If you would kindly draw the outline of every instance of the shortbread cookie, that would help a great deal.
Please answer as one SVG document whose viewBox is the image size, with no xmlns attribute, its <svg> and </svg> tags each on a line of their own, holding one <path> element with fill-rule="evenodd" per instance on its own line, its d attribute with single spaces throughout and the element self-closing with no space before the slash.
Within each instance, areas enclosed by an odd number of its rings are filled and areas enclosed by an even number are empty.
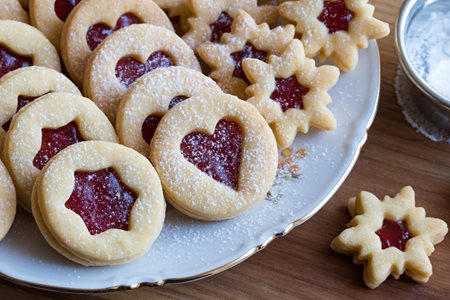
<svg viewBox="0 0 450 300">
<path fill-rule="evenodd" d="M 114 128 L 103 113 L 96 106 L 91 100 L 80 96 L 67 93 L 51 93 L 31 103 L 19 111 L 13 119 L 4 143 L 3 156 L 5 164 L 9 170 L 18 190 L 19 202 L 25 209 L 30 210 L 30 199 L 32 187 L 38 174 L 51 158 L 69 145 L 87 140 L 101 140 L 113 142 L 118 141 Z"/>
<path fill-rule="evenodd" d="M 174 25 L 179 25 L 180 29 L 184 32 L 188 31 L 189 28 L 188 23 L 188 19 L 192 14 L 191 10 L 188 4 L 188 0 L 155 0 L 153 1 L 164 10 L 171 20 Z"/>
<path fill-rule="evenodd" d="M 29 23 L 29 18 L 28 14 L 22 6 L 18 0 L 0 0 L 0 20 L 13 20 L 25 23 Z"/>
<path fill-rule="evenodd" d="M 214 1 L 206 0 L 188 0 L 194 16 L 189 19 L 190 30 L 183 38 L 194 50 L 206 41 L 215 42 L 220 42 L 223 34 L 231 31 L 233 20 L 237 17 L 239 10 L 244 10 L 250 14 L 255 19 L 257 23 L 265 23 L 272 24 L 276 21 L 278 14 L 276 6 L 268 5 L 264 5 L 258 6 L 258 0 L 218 0 Z"/>
<path fill-rule="evenodd" d="M 86 266 L 116 265 L 128 262 L 146 253 L 161 232 L 165 216 L 165 204 L 161 184 L 155 170 L 146 158 L 133 150 L 122 145 L 97 141 L 89 141 L 71 146 L 64 150 L 49 163 L 38 178 L 33 189 L 32 206 L 36 223 L 49 244 L 58 252 L 70 260 Z"/>
<path fill-rule="evenodd" d="M 34 66 L 30 67 L 18 69 L 7 74 L 0 79 L 0 154 L 6 133 L 10 126 L 13 116 L 22 108 L 29 103 L 46 94 L 53 92 L 64 92 L 81 95 L 77 87 L 66 77 L 61 73 L 49 68 Z"/>
<path fill-rule="evenodd" d="M 27 9 L 28 11 L 29 5 L 29 0 L 19 0 L 19 1 L 23 8 Z"/>
<path fill-rule="evenodd" d="M 163 28 L 147 24 L 129 26 L 119 31 L 105 40 L 96 50 L 90 58 L 87 64 L 85 76 L 84 89 L 85 94 L 90 98 L 103 110 L 110 120 L 114 122 L 121 99 L 131 84 L 137 79 L 146 73 L 158 68 L 173 66 L 182 66 L 200 71 L 200 65 L 193 52 L 187 44 L 173 32 Z"/>
<path fill-rule="evenodd" d="M 108 36 L 120 29 L 133 24 L 146 23 L 162 27 L 173 31 L 173 26 L 165 13 L 151 0 L 84 0 L 74 8 L 65 23 L 61 37 L 61 47 L 62 57 L 70 76 L 78 86 L 82 86 L 84 73 L 87 60 L 98 45 Z M 151 40 L 158 39 L 154 35 Z"/>
<path fill-rule="evenodd" d="M 364 280 L 369 288 L 376 288 L 391 275 L 397 280 L 404 272 L 417 282 L 427 282 L 432 273 L 432 266 L 428 257 L 434 252 L 434 246 L 443 240 L 448 231 L 447 225 L 443 220 L 427 217 L 423 208 L 415 206 L 415 197 L 413 189 L 408 186 L 401 189 L 400 193 L 393 198 L 387 196 L 381 201 L 373 194 L 366 192 L 361 192 L 357 197 L 349 200 L 349 210 L 353 217 L 346 230 L 332 241 L 331 248 L 335 251 L 340 253 L 354 256 L 355 263 L 364 265 Z"/>
<path fill-rule="evenodd" d="M 225 92 L 235 95 L 242 99 L 246 99 L 245 90 L 249 82 L 242 68 L 242 61 L 249 58 L 255 58 L 264 61 L 271 55 L 280 55 L 284 50 L 289 42 L 294 38 L 295 30 L 294 25 L 289 25 L 271 30 L 266 23 L 258 25 L 252 17 L 247 13 L 241 10 L 234 19 L 231 33 L 227 33 L 222 36 L 222 43 L 206 42 L 197 48 L 198 55 L 211 67 L 212 71 L 210 75 Z"/>
<path fill-rule="evenodd" d="M 205 94 L 220 94 L 221 90 L 213 80 L 196 71 L 182 67 L 169 67 L 156 70 L 138 80 L 128 91 L 122 99 L 117 115 L 116 128 L 120 143 L 132 148 L 144 155 L 148 157 L 149 151 L 149 145 L 159 122 L 165 113 L 177 104 L 194 96 Z"/>
<path fill-rule="evenodd" d="M 330 57 L 339 68 L 344 71 L 351 71 L 356 67 L 358 60 L 358 53 L 357 48 L 367 48 L 369 40 L 382 38 L 388 35 L 390 31 L 388 24 L 378 20 L 373 17 L 374 7 L 368 4 L 368 0 L 301 0 L 297 1 L 288 1 L 280 5 L 280 13 L 284 18 L 297 24 L 296 30 L 302 41 L 305 47 L 306 54 L 309 58 L 317 56 L 322 60 Z"/>
<path fill-rule="evenodd" d="M 151 143 L 150 157 L 159 175 L 168 200 L 179 210 L 185 214 L 198 219 L 212 221 L 229 219 L 237 216 L 264 198 L 272 185 L 277 170 L 278 158 L 276 141 L 267 123 L 255 107 L 230 95 L 222 94 L 205 94 L 193 97 L 187 101 L 178 104 L 166 113 L 159 124 Z"/>
<path fill-rule="evenodd" d="M 9 72 L 17 69 L 34 65 L 48 67 L 60 71 L 61 67 L 59 57 L 57 52 L 53 45 L 46 39 L 44 35 L 35 28 L 29 25 L 20 22 L 7 20 L 0 20 L 0 61 L 2 62 L 0 65 L 0 78 L 7 74 Z"/>
<path fill-rule="evenodd" d="M 332 113 L 326 106 L 332 101 L 327 91 L 337 82 L 339 75 L 339 69 L 333 66 L 324 66 L 316 67 L 313 59 L 305 58 L 304 48 L 301 42 L 295 39 L 290 42 L 281 56 L 270 56 L 267 63 L 257 59 L 248 59 L 243 62 L 243 68 L 247 77 L 252 85 L 246 91 L 249 97 L 248 102 L 256 106 L 273 130 L 279 146 L 284 149 L 292 144 L 298 131 L 307 133 L 310 126 L 325 130 L 333 130 L 336 126 L 336 121 Z"/>
<path fill-rule="evenodd" d="M 8 232 L 12 225 L 16 212 L 16 193 L 14 185 L 12 180 L 6 168 L 0 159 L 0 240 L 2 240 Z"/>
<path fill-rule="evenodd" d="M 30 0 L 30 17 L 32 25 L 38 28 L 50 41 L 59 51 L 60 48 L 60 38 L 64 23 L 72 10 L 81 0 Z"/>
</svg>

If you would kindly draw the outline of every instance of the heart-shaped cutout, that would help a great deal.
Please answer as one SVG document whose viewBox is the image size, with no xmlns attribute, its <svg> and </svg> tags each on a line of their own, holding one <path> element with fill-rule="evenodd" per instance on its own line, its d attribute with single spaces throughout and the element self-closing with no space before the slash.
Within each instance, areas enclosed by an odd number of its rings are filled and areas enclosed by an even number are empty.
<svg viewBox="0 0 450 300">
<path fill-rule="evenodd" d="M 213 135 L 208 135 L 204 133 L 198 132 L 191 133 L 183 138 L 180 148 L 182 154 L 187 160 L 209 176 L 218 181 L 238 191 L 239 174 L 242 150 L 243 134 L 240 125 L 231 120 L 223 119 L 217 124 Z"/>
<path fill-rule="evenodd" d="M 139 78 L 145 74 L 155 69 L 165 67 L 169 67 L 174 65 L 172 58 L 167 54 L 161 51 L 158 51 L 151 54 L 145 63 L 141 63 L 132 57 L 124 57 L 120 59 L 117 63 L 115 68 L 116 76 L 122 84 L 126 86 L 127 88 Z"/>
<path fill-rule="evenodd" d="M 86 40 L 89 47 L 92 52 L 103 40 L 114 32 L 120 29 L 134 24 L 138 24 L 142 23 L 138 17 L 131 13 L 127 13 L 119 17 L 114 28 L 110 28 L 108 25 L 100 23 L 91 26 L 88 31 L 86 35 Z"/>
<path fill-rule="evenodd" d="M 56 14 L 61 21 L 65 22 L 68 16 L 72 10 L 81 0 L 56 0 L 54 4 L 54 9 Z"/>
<path fill-rule="evenodd" d="M 1 44 L 0 47 L 0 78 L 1 78 L 8 73 L 14 70 L 21 68 L 28 67 L 33 65 L 33 61 L 31 57 L 22 56 L 11 51 L 5 47 L 4 48 Z"/>
</svg>

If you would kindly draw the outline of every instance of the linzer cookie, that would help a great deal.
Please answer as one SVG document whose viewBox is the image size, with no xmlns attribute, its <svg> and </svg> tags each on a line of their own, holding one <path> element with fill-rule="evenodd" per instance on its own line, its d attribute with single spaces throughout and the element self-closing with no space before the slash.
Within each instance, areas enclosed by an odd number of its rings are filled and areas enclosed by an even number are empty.
<svg viewBox="0 0 450 300">
<path fill-rule="evenodd" d="M 75 7 L 67 19 L 63 28 L 61 39 L 61 47 L 62 57 L 66 67 L 71 77 L 78 86 L 82 86 L 84 73 L 87 60 L 92 53 L 103 40 L 114 32 L 120 29 L 133 24 L 147 23 L 162 27 L 173 31 L 173 26 L 165 13 L 151 0 L 84 0 Z"/>
<path fill-rule="evenodd" d="M 0 20 L 13 20 L 25 23 L 29 23 L 29 19 L 28 14 L 25 10 L 21 5 L 21 3 L 17 0 L 0 0 Z"/>
<path fill-rule="evenodd" d="M 68 146 L 85 140 L 101 140 L 113 142 L 117 142 L 117 137 L 113 127 L 106 117 L 91 100 L 80 96 L 67 93 L 52 93 L 42 97 L 20 110 L 13 119 L 4 143 L 3 155 L 4 161 L 16 185 L 20 203 L 26 210 L 31 210 L 30 201 L 32 187 L 38 174 L 52 157 Z"/>
<path fill-rule="evenodd" d="M 0 240 L 2 240 L 8 232 L 12 225 L 16 212 L 16 193 L 14 185 L 12 180 L 6 168 L 0 159 Z"/>
<path fill-rule="evenodd" d="M 149 145 L 159 122 L 165 113 L 179 103 L 197 95 L 206 94 L 220 94 L 221 90 L 213 80 L 196 71 L 182 67 L 170 67 L 158 69 L 144 76 L 135 83 L 122 98 L 116 121 L 116 128 L 119 139 L 121 143 L 136 150 L 147 157 L 149 153 Z"/>
<path fill-rule="evenodd" d="M 3 142 L 6 134 L 9 129 L 13 116 L 27 104 L 44 95 L 53 92 L 64 92 L 81 95 L 80 91 L 69 79 L 62 74 L 52 69 L 41 67 L 32 66 L 32 67 L 18 69 L 7 74 L 0 79 L 0 153 L 1 153 Z"/>
<path fill-rule="evenodd" d="M 88 61 L 85 75 L 84 92 L 90 98 L 101 108 L 111 121 L 114 122 L 121 99 L 131 84 L 143 75 L 155 69 L 172 66 L 181 66 L 200 71 L 200 66 L 192 50 L 184 41 L 173 32 L 163 28 L 147 24 L 129 26 L 109 37 L 97 48 Z"/>
<path fill-rule="evenodd" d="M 184 32 L 188 31 L 189 28 L 188 23 L 188 18 L 192 15 L 191 10 L 188 4 L 188 0 L 155 0 L 153 1 L 164 10 L 171 20 L 174 25 L 179 25 L 180 29 Z"/>
<path fill-rule="evenodd" d="M 229 219 L 237 216 L 264 198 L 272 185 L 277 170 L 278 158 L 276 141 L 267 123 L 254 106 L 228 94 L 204 94 L 180 103 L 167 112 L 159 124 L 151 143 L 150 157 L 160 177 L 168 201 L 181 212 L 194 218 L 211 221 Z"/>
<path fill-rule="evenodd" d="M 266 61 L 271 54 L 280 55 L 284 50 L 289 42 L 294 38 L 295 30 L 293 25 L 289 25 L 282 27 L 277 27 L 271 30 L 266 23 L 258 25 L 252 17 L 241 9 L 234 19 L 233 25 L 231 29 L 231 33 L 227 33 L 222 36 L 221 43 L 206 42 L 198 47 L 197 51 L 200 57 L 211 67 L 212 71 L 210 75 L 225 92 L 235 95 L 242 99 L 246 99 L 245 90 L 249 83 L 242 67 L 242 62 L 246 59 L 253 58 Z"/>
<path fill-rule="evenodd" d="M 401 189 L 400 193 L 393 198 L 387 196 L 381 201 L 373 194 L 366 192 L 362 192 L 355 198 L 350 199 L 348 207 L 353 218 L 346 229 L 332 241 L 331 248 L 335 251 L 340 253 L 354 256 L 355 263 L 364 265 L 364 280 L 369 288 L 376 288 L 391 275 L 397 280 L 404 272 L 414 280 L 420 282 L 427 282 L 432 274 L 432 266 L 428 257 L 435 251 L 434 246 L 443 240 L 448 231 L 447 225 L 443 220 L 427 217 L 424 209 L 415 205 L 415 197 L 413 189 L 409 186 Z"/>
<path fill-rule="evenodd" d="M 291 41 L 280 56 L 270 56 L 267 63 L 257 59 L 248 59 L 243 61 L 243 69 L 251 84 L 246 91 L 249 97 L 248 102 L 254 105 L 265 118 L 273 130 L 279 146 L 284 149 L 292 144 L 298 131 L 308 133 L 310 126 L 325 130 L 333 130 L 336 126 L 336 121 L 332 113 L 326 106 L 332 101 L 327 91 L 335 85 L 339 77 L 339 69 L 333 66 L 325 66 L 316 67 L 313 59 L 305 58 L 304 48 L 301 42 L 295 39 Z"/>
<path fill-rule="evenodd" d="M 279 6 L 280 14 L 289 21 L 296 23 L 296 30 L 302 41 L 305 47 L 307 57 L 317 57 L 322 60 L 330 57 L 339 68 L 344 71 L 351 71 L 356 67 L 358 60 L 358 48 L 367 48 L 369 40 L 382 38 L 388 35 L 390 30 L 388 24 L 378 20 L 373 17 L 374 7 L 368 4 L 368 0 L 301 0 L 297 1 L 287 1 Z"/>
<path fill-rule="evenodd" d="M 86 266 L 97 266 L 123 264 L 145 254 L 159 235 L 165 218 L 165 204 L 161 184 L 155 171 L 148 159 L 131 149 L 118 144 L 96 141 L 90 141 L 73 145 L 64 150 L 52 160 L 39 176 L 33 189 L 32 205 L 33 215 L 41 232 L 49 244 L 57 251 L 70 260 Z"/>
</svg>

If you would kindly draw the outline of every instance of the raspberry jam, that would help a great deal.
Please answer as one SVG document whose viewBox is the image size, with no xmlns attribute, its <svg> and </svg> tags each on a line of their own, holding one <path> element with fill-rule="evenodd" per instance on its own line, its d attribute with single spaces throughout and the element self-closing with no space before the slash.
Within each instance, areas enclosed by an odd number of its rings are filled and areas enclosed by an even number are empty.
<svg viewBox="0 0 450 300">
<path fill-rule="evenodd" d="M 274 101 L 279 103 L 283 112 L 285 112 L 290 109 L 304 109 L 303 98 L 310 90 L 299 83 L 296 76 L 293 75 L 287 78 L 275 78 L 275 89 L 271 95 L 270 98 Z"/>
<path fill-rule="evenodd" d="M 67 18 L 72 10 L 81 0 L 56 0 L 54 5 L 54 9 L 56 14 L 61 21 L 65 22 Z"/>
<path fill-rule="evenodd" d="M 116 74 L 115 74 L 122 84 L 126 86 L 127 88 L 139 78 L 145 74 L 155 69 L 165 67 L 169 67 L 175 65 L 171 57 L 165 53 L 160 51 L 158 51 L 151 54 L 145 63 L 141 63 L 132 57 L 123 57 L 117 62 L 115 70 Z"/>
<path fill-rule="evenodd" d="M 248 84 L 250 84 L 246 75 L 242 67 L 242 61 L 245 59 L 249 58 L 253 58 L 258 59 L 265 62 L 267 58 L 267 52 L 256 49 L 252 44 L 248 43 L 247 43 L 242 50 L 232 53 L 231 56 L 233 60 L 235 63 L 235 68 L 233 74 L 233 76 L 239 78 L 243 80 Z"/>
<path fill-rule="evenodd" d="M 71 195 L 64 205 L 69 209 L 80 215 L 91 235 L 96 235 L 111 229 L 115 229 L 128 230 L 128 223 L 131 210 L 138 196 L 123 183 L 116 172 L 113 168 L 108 168 L 92 172 L 83 172 L 79 171 L 75 172 L 75 184 Z"/>
<path fill-rule="evenodd" d="M 169 104 L 169 110 L 173 108 L 176 105 L 182 102 L 187 99 L 188 99 L 188 97 L 180 95 L 181 96 L 178 96 L 172 99 Z"/>
<path fill-rule="evenodd" d="M 140 19 L 136 16 L 130 13 L 128 13 L 123 15 L 118 19 L 114 28 L 112 29 L 107 25 L 99 23 L 91 26 L 88 31 L 86 36 L 87 44 L 92 52 L 103 40 L 114 32 L 120 29 L 134 24 L 138 24 L 142 23 Z"/>
<path fill-rule="evenodd" d="M 238 191 L 239 174 L 241 158 L 242 139 L 243 133 L 240 125 L 230 120 L 224 119 L 217 124 L 213 135 L 207 135 L 201 132 L 197 132 L 191 133 L 184 137 L 180 146 L 181 152 L 185 158 L 203 172 L 214 179 Z"/>
<path fill-rule="evenodd" d="M 42 129 L 42 141 L 40 149 L 36 155 L 33 160 L 33 164 L 37 169 L 42 170 L 43 168 L 48 162 L 52 158 L 61 151 L 67 147 L 73 144 L 84 141 L 82 136 L 78 129 L 77 123 L 73 121 L 62 127 L 55 129 Z"/>
<path fill-rule="evenodd" d="M 407 225 L 405 221 L 391 221 L 384 219 L 382 226 L 376 233 L 379 237 L 381 241 L 382 245 L 382 250 L 391 247 L 395 247 L 402 251 L 404 251 L 405 246 L 408 240 L 413 236 L 408 232 Z"/>
<path fill-rule="evenodd" d="M 17 69 L 32 66 L 33 62 L 32 58 L 19 55 L 15 53 L 14 53 L 5 47 L 1 45 L 0 46 L 0 78 L 1 78 L 8 73 Z"/>
<path fill-rule="evenodd" d="M 233 19 L 230 15 L 225 12 L 222 12 L 214 23 L 210 24 L 211 32 L 211 42 L 215 42 L 216 43 L 220 42 L 221 38 L 224 33 L 228 33 L 231 32 L 232 25 L 233 21 Z"/>
<path fill-rule="evenodd" d="M 321 13 L 317 19 L 326 25 L 330 34 L 334 33 L 338 31 L 348 31 L 349 25 L 354 16 L 353 12 L 348 9 L 347 8 L 343 0 L 336 0 L 332 1 L 324 1 L 324 7 Z"/>
<path fill-rule="evenodd" d="M 38 98 L 41 96 L 35 97 L 31 97 L 19 96 L 18 99 L 18 104 L 17 108 L 16 113 L 26 105 Z M 12 119 L 12 118 L 6 122 L 2 127 L 6 132 L 9 130 Z"/>
</svg>

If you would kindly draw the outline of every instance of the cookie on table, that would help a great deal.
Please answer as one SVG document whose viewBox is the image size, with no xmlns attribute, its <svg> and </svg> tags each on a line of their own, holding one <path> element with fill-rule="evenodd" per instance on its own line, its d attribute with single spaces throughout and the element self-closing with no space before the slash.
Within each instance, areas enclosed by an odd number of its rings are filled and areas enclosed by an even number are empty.
<svg viewBox="0 0 450 300">
<path fill-rule="evenodd" d="M 16 185 L 19 203 L 27 210 L 31 211 L 31 195 L 32 187 L 38 174 L 52 157 L 68 146 L 80 142 L 90 140 L 100 140 L 112 142 L 117 142 L 118 140 L 113 126 L 99 108 L 89 99 L 77 95 L 66 93 L 52 93 L 42 97 L 26 106 L 17 113 L 12 122 L 3 145 L 3 159 Z"/>
<path fill-rule="evenodd" d="M 174 25 L 179 25 L 181 30 L 184 32 L 188 31 L 189 27 L 188 23 L 188 19 L 192 14 L 191 10 L 188 4 L 188 0 L 155 0 L 153 1 L 164 10 L 167 14 L 171 20 Z"/>
<path fill-rule="evenodd" d="M 14 185 L 12 180 L 6 168 L 0 159 L 0 240 L 2 240 L 11 228 L 16 212 L 16 193 Z"/>
<path fill-rule="evenodd" d="M 25 23 L 29 23 L 29 18 L 28 14 L 25 9 L 21 6 L 21 3 L 17 0 L 0 0 L 0 20 L 13 20 Z"/>
<path fill-rule="evenodd" d="M 75 7 L 65 22 L 61 36 L 61 49 L 62 57 L 68 72 L 73 81 L 79 86 L 83 86 L 83 78 L 87 61 L 90 55 L 105 38 L 120 29 L 133 24 L 148 23 L 173 31 L 173 27 L 169 19 L 162 9 L 157 6 L 152 0 L 84 0 Z"/>
<path fill-rule="evenodd" d="M 116 128 L 120 143 L 136 150 L 147 157 L 149 153 L 149 145 L 159 122 L 165 113 L 179 103 L 192 97 L 204 94 L 220 94 L 222 91 L 213 80 L 199 72 L 194 70 L 175 66 L 176 67 L 160 68 L 140 78 L 128 91 L 124 96 L 121 101 L 116 120 Z"/>
<path fill-rule="evenodd" d="M 289 1 L 282 3 L 279 8 L 280 15 L 289 21 L 296 23 L 296 30 L 302 41 L 305 47 L 307 57 L 317 57 L 324 61 L 327 57 L 331 58 L 334 64 L 344 71 L 350 71 L 354 69 L 358 62 L 358 48 L 367 48 L 369 40 L 382 38 L 390 34 L 389 25 L 373 17 L 374 7 L 368 3 L 368 0 L 301 0 L 297 1 Z"/>
<path fill-rule="evenodd" d="M 192 49 L 179 37 L 173 32 L 166 29 L 148 24 L 127 26 L 106 39 L 95 51 L 90 58 L 86 66 L 84 86 L 84 93 L 99 106 L 112 122 L 114 123 L 121 99 L 130 86 L 141 76 L 155 69 L 172 66 L 181 66 L 201 71 L 199 63 Z"/>
<path fill-rule="evenodd" d="M 151 143 L 150 158 L 159 175 L 168 201 L 181 212 L 194 218 L 209 221 L 215 221 L 229 219 L 237 216 L 264 198 L 272 185 L 278 165 L 278 153 L 275 139 L 267 123 L 254 106 L 224 93 L 216 95 L 210 94 L 199 95 L 178 104 L 166 113 L 160 122 Z"/>
<path fill-rule="evenodd" d="M 415 206 L 415 195 L 413 189 L 407 185 L 393 198 L 387 196 L 381 201 L 374 195 L 368 192 L 362 192 L 355 198 L 349 200 L 348 208 L 353 218 L 346 229 L 332 241 L 331 248 L 338 253 L 353 255 L 355 264 L 364 264 L 364 280 L 367 286 L 372 289 L 377 287 L 391 275 L 397 280 L 403 272 L 417 282 L 427 282 L 432 274 L 432 266 L 428 257 L 435 251 L 434 246 L 443 240 L 448 231 L 447 224 L 441 219 L 426 217 L 425 209 Z"/>
<path fill-rule="evenodd" d="M 4 76 L 0 80 L 0 153 L 1 153 L 3 142 L 14 115 L 27 104 L 44 95 L 53 92 L 64 92 L 81 95 L 77 87 L 66 77 L 63 74 L 51 69 L 44 67 L 33 66 L 31 67 L 21 68 L 11 72 Z"/>
<path fill-rule="evenodd" d="M 209 76 L 214 79 L 224 92 L 237 96 L 242 99 L 246 99 L 245 90 L 249 83 L 242 67 L 242 62 L 247 58 L 255 58 L 266 62 L 270 55 L 280 55 L 284 50 L 290 41 L 294 38 L 295 30 L 294 25 L 289 25 L 282 27 L 277 27 L 271 30 L 266 23 L 258 25 L 252 17 L 244 11 L 240 10 L 235 17 L 230 33 L 226 33 L 222 36 L 221 43 L 206 42 L 198 47 L 197 51 L 200 57 L 211 67 L 212 71 Z"/>
<path fill-rule="evenodd" d="M 148 159 L 135 151 L 122 145 L 97 141 L 89 141 L 70 146 L 61 152 L 47 165 L 39 176 L 33 188 L 32 199 L 32 207 L 33 215 L 41 232 L 51 247 L 70 260 L 86 266 L 98 266 L 123 264 L 145 254 L 161 232 L 165 216 L 165 203 L 159 178 Z"/>
<path fill-rule="evenodd" d="M 311 126 L 324 130 L 332 130 L 336 128 L 336 121 L 334 115 L 326 106 L 332 101 L 327 91 L 335 85 L 339 78 L 339 69 L 333 66 L 324 65 L 319 67 L 315 67 L 315 61 L 305 57 L 303 45 L 299 40 L 293 39 L 280 56 L 270 56 L 267 63 L 257 59 L 248 59 L 243 61 L 243 69 L 251 84 L 246 91 L 249 97 L 247 101 L 255 106 L 265 118 L 273 130 L 279 146 L 284 149 L 290 146 L 293 142 L 298 131 L 306 134 Z"/>
</svg>

